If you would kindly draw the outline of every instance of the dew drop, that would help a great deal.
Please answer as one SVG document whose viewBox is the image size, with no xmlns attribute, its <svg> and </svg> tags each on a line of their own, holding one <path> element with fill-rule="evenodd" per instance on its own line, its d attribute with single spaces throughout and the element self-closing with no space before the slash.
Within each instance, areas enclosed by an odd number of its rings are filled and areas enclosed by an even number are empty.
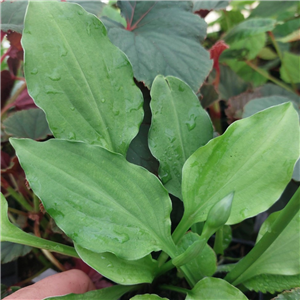
<svg viewBox="0 0 300 300">
<path fill-rule="evenodd" d="M 66 56 L 68 53 L 68 51 L 66 47 L 64 47 L 66 46 L 62 44 L 60 45 L 59 46 L 59 50 L 61 58 L 62 57 Z"/>
<path fill-rule="evenodd" d="M 37 68 L 33 68 L 30 73 L 33 75 L 36 75 L 38 73 L 38 69 Z"/>
<path fill-rule="evenodd" d="M 83 15 L 83 11 L 81 9 L 78 11 L 78 15 Z"/>
<path fill-rule="evenodd" d="M 103 99 L 102 97 L 101 102 L 104 103 L 105 101 L 104 97 Z"/>
<path fill-rule="evenodd" d="M 73 106 L 69 108 L 73 111 L 75 110 L 75 107 L 74 108 Z"/>
<path fill-rule="evenodd" d="M 58 73 L 55 69 L 52 74 L 48 76 L 52 81 L 59 81 L 61 78 L 60 74 L 58 74 Z"/>
<path fill-rule="evenodd" d="M 76 138 L 76 134 L 74 132 L 70 132 L 68 138 L 70 140 L 75 140 Z"/>
<path fill-rule="evenodd" d="M 62 92 L 54 89 L 52 86 L 48 85 L 47 85 L 45 86 L 44 86 L 46 94 L 55 94 L 53 95 L 58 94 L 62 94 Z"/>
</svg>

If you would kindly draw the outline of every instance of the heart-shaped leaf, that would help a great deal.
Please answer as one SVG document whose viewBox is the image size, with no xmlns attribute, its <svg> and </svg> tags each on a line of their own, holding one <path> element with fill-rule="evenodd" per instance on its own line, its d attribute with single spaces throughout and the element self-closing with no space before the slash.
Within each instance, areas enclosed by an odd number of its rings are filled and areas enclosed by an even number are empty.
<svg viewBox="0 0 300 300">
<path fill-rule="evenodd" d="M 150 104 L 152 113 L 152 120 L 149 135 L 149 146 L 152 153 L 160 162 L 159 175 L 163 183 L 169 192 L 182 200 L 181 187 L 182 168 L 188 157 L 200 147 L 207 143 L 213 136 L 213 130 L 211 121 L 207 113 L 202 107 L 197 97 L 188 85 L 182 81 L 174 77 L 165 77 L 158 75 L 154 81 L 151 90 L 151 100 Z"/>
<path fill-rule="evenodd" d="M 55 137 L 73 140 L 78 140 L 103 146 L 110 150 L 126 155 L 129 144 L 137 132 L 143 117 L 141 91 L 134 85 L 132 69 L 127 58 L 118 48 L 111 44 L 106 34 L 106 30 L 100 20 L 93 15 L 86 12 L 83 8 L 76 4 L 53 2 L 29 2 L 22 41 L 25 51 L 25 74 L 29 93 L 38 105 L 45 111 L 50 128 Z"/>
<path fill-rule="evenodd" d="M 209 53 L 202 47 L 200 43 L 205 38 L 206 32 L 206 24 L 203 19 L 193 13 L 192 9 L 193 7 L 192 2 L 181 1 L 177 2 L 167 1 L 119 1 L 118 5 L 127 22 L 127 27 L 117 23 L 103 21 L 108 29 L 108 34 L 111 41 L 126 53 L 132 65 L 136 79 L 144 82 L 149 88 L 155 77 L 160 74 L 165 76 L 172 75 L 180 78 L 190 85 L 194 91 L 198 90 L 210 71 L 212 66 L 212 62 L 209 58 Z"/>
<path fill-rule="evenodd" d="M 248 118 L 234 122 L 223 135 L 212 140 L 206 145 L 200 148 L 188 159 L 183 168 L 183 174 L 182 191 L 185 210 L 182 222 L 188 222 L 190 227 L 193 223 L 206 220 L 208 212 L 213 205 L 231 192 L 235 192 L 230 216 L 226 224 L 234 224 L 268 209 L 280 196 L 292 176 L 294 165 L 299 156 L 299 121 L 298 116 L 291 103 L 286 103 L 262 111 Z"/>
<path fill-rule="evenodd" d="M 78 245 L 97 253 L 110 252 L 121 258 L 132 260 L 139 259 L 154 251 L 163 250 L 171 256 L 175 255 L 174 245 L 170 233 L 170 220 L 171 202 L 167 192 L 156 177 L 143 168 L 127 162 L 123 156 L 109 151 L 101 147 L 80 142 L 76 142 L 54 139 L 41 143 L 24 139 L 11 139 L 12 144 L 16 151 L 22 167 L 25 171 L 28 182 L 35 193 L 42 201 L 46 210 L 55 220 L 57 225 Z"/>
</svg>

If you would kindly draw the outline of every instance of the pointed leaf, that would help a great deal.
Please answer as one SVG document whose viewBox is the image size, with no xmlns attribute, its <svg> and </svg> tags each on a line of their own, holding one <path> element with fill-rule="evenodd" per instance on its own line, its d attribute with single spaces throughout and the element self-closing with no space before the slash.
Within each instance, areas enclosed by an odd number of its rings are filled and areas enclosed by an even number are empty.
<svg viewBox="0 0 300 300">
<path fill-rule="evenodd" d="M 300 73 L 299 69 L 300 63 L 300 55 L 296 55 L 288 52 L 285 52 L 283 56 L 282 64 L 280 68 L 280 73 L 282 80 L 283 80 L 288 83 L 300 83 Z"/>
<path fill-rule="evenodd" d="M 200 43 L 205 38 L 207 25 L 201 18 L 192 12 L 192 3 L 184 1 L 119 1 L 118 5 L 127 22 L 127 26 L 125 29 L 121 24 L 110 22 L 104 22 L 108 29 L 108 34 L 111 41 L 126 53 L 132 65 L 136 79 L 144 82 L 149 88 L 157 74 L 161 74 L 165 76 L 172 75 L 180 78 L 190 85 L 194 91 L 198 90 L 210 71 L 212 66 L 212 62 L 209 58 L 209 53 L 202 47 Z"/>
<path fill-rule="evenodd" d="M 149 133 L 149 146 L 152 153 L 160 162 L 159 175 L 163 183 L 169 192 L 177 197 L 182 199 L 181 192 L 181 186 L 182 168 L 185 162 L 192 153 L 205 144 L 213 137 L 213 130 L 211 121 L 207 113 L 201 106 L 197 97 L 188 85 L 182 81 L 174 77 L 169 77 L 157 76 L 153 83 L 151 91 L 151 100 L 150 105 L 152 113 L 152 121 Z"/>
<path fill-rule="evenodd" d="M 157 270 L 157 261 L 152 259 L 150 254 L 147 256 L 138 260 L 127 260 L 119 258 L 111 253 L 96 253 L 86 249 L 76 244 L 75 243 L 75 248 L 81 259 L 91 267 L 104 276 L 117 283 L 124 285 L 129 285 L 143 283 L 151 283 L 153 280 Z"/>
<path fill-rule="evenodd" d="M 25 171 L 29 183 L 34 192 L 42 201 L 46 210 L 55 220 L 57 225 L 77 244 L 96 253 L 110 252 L 121 258 L 132 260 L 141 258 L 153 251 L 163 250 L 173 257 L 173 243 L 170 233 L 170 219 L 171 203 L 167 192 L 156 177 L 143 168 L 128 163 L 124 157 L 100 147 L 80 142 L 53 139 L 42 143 L 24 139 L 11 139 L 12 144 L 16 151 L 22 167 Z"/>
<path fill-rule="evenodd" d="M 226 224 L 234 224 L 268 209 L 279 197 L 291 178 L 294 165 L 299 155 L 299 121 L 298 116 L 291 103 L 286 103 L 265 110 L 245 119 L 234 122 L 223 135 L 212 140 L 206 145 L 200 148 L 188 159 L 183 168 L 183 197 L 185 209 L 184 218 L 189 219 L 189 223 L 204 221 L 211 207 L 231 192 L 235 191 L 230 217 Z"/>
<path fill-rule="evenodd" d="M 135 289 L 135 287 L 129 286 L 124 286 L 116 285 L 111 287 L 110 287 L 92 291 L 82 294 L 68 294 L 63 296 L 59 296 L 46 298 L 43 300 L 97 300 L 101 299 L 106 300 L 117 300 L 126 293 L 131 291 Z"/>
<path fill-rule="evenodd" d="M 44 112 L 40 109 L 30 109 L 26 110 L 18 111 L 9 117 L 3 122 L 4 130 L 8 135 L 21 138 L 41 139 L 46 138 L 47 135 L 52 135 L 47 122 Z"/>
<path fill-rule="evenodd" d="M 300 287 L 297 288 L 290 291 L 286 291 L 274 298 L 271 300 L 300 300 Z"/>
<path fill-rule="evenodd" d="M 217 300 L 215 299 L 222 300 L 247 300 L 247 297 L 238 289 L 228 283 L 224 280 L 217 278 L 211 278 L 207 277 L 199 281 L 195 286 L 188 294 L 185 300 Z"/>
<path fill-rule="evenodd" d="M 45 111 L 50 128 L 55 137 L 83 141 L 93 144 L 98 144 L 116 152 L 125 154 L 130 142 L 137 133 L 143 116 L 142 107 L 142 97 L 141 93 L 134 83 L 132 69 L 126 56 L 108 40 L 103 24 L 93 15 L 87 13 L 80 6 L 68 3 L 51 2 L 30 2 L 25 21 L 24 35 L 22 41 L 25 51 L 25 73 L 29 93 L 38 105 Z"/>
</svg>

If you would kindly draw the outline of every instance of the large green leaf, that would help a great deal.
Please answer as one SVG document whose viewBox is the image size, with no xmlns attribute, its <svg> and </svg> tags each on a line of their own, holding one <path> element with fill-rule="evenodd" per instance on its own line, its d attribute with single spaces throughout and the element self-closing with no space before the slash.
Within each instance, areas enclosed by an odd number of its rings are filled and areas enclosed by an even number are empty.
<svg viewBox="0 0 300 300">
<path fill-rule="evenodd" d="M 76 142 L 54 139 L 41 143 L 24 139 L 10 139 L 31 187 L 35 193 L 42 201 L 46 210 L 55 220 L 57 225 L 77 244 L 96 253 L 110 252 L 121 258 L 132 260 L 142 258 L 152 251 L 165 250 L 170 256 L 174 256 L 173 242 L 170 233 L 170 220 L 171 202 L 167 192 L 156 177 L 143 168 L 129 163 L 123 156 L 109 151 L 101 147 L 80 142 Z"/>
<path fill-rule="evenodd" d="M 159 175 L 163 183 L 169 192 L 182 200 L 181 189 L 182 168 L 188 157 L 200 147 L 207 143 L 213 136 L 213 130 L 211 121 L 207 113 L 202 107 L 197 97 L 188 85 L 182 81 L 174 77 L 170 77 L 157 76 L 153 83 L 151 91 L 151 100 L 150 104 L 152 113 L 152 121 L 149 133 L 149 146 L 152 153 L 160 162 Z"/>
<path fill-rule="evenodd" d="M 230 216 L 226 224 L 234 224 L 253 216 L 269 208 L 279 197 L 291 178 L 294 165 L 299 155 L 299 121 L 298 116 L 291 103 L 286 103 L 265 110 L 245 119 L 234 122 L 223 135 L 212 140 L 206 145 L 200 148 L 188 159 L 183 168 L 183 174 L 182 191 L 185 209 L 184 218 L 189 225 L 196 222 L 204 221 L 211 207 L 217 202 L 233 191 L 235 192 Z"/>
<path fill-rule="evenodd" d="M 238 289 L 231 285 L 227 282 L 221 279 L 217 278 L 213 278 L 207 277 L 198 282 L 192 290 L 188 294 L 185 300 L 217 300 L 215 299 L 222 300 L 247 300 L 248 298 Z"/>
<path fill-rule="evenodd" d="M 262 274 L 254 277 L 244 282 L 243 283 L 243 284 L 247 289 L 256 291 L 257 292 L 267 293 L 268 292 L 273 294 L 276 292 L 280 292 L 284 290 L 286 290 L 297 287 L 299 286 L 300 278 L 300 274 L 296 275 L 280 275 L 266 274 Z"/>
<path fill-rule="evenodd" d="M 45 111 L 50 128 L 56 138 L 85 141 L 92 144 L 98 144 L 114 151 L 125 154 L 130 142 L 137 133 L 143 116 L 142 107 L 142 97 L 141 93 L 134 83 L 132 69 L 126 56 L 108 40 L 103 24 L 93 15 L 86 13 L 80 6 L 68 3 L 50 2 L 30 2 L 25 21 L 24 35 L 22 41 L 25 51 L 25 73 L 29 93 L 38 105 Z"/>
<path fill-rule="evenodd" d="M 28 4 L 28 0 L 17 0 L 13 1 L 4 1 L 1 4 L 1 30 L 5 31 L 12 30 L 17 32 L 22 33 L 23 28 L 24 24 L 24 20 L 26 9 Z M 96 16 L 100 16 L 105 5 L 102 1 L 76 0 L 66 0 L 69 2 L 77 3 L 83 7 L 87 12 L 95 14 Z"/>
<path fill-rule="evenodd" d="M 22 138 L 41 139 L 46 138 L 47 135 L 52 135 L 43 111 L 39 109 L 30 109 L 26 110 L 18 111 L 9 117 L 3 122 L 4 130 L 7 134 L 16 137 Z"/>
<path fill-rule="evenodd" d="M 143 283 L 151 283 L 153 280 L 157 270 L 157 261 L 153 260 L 150 255 L 147 256 L 138 260 L 125 260 L 117 257 L 111 253 L 96 253 L 86 249 L 76 244 L 75 243 L 75 248 L 82 260 L 94 269 L 107 278 L 117 283 L 124 285 L 129 285 Z"/>
<path fill-rule="evenodd" d="M 46 298 L 43 300 L 100 300 L 98 299 L 107 300 L 117 300 L 126 293 L 131 291 L 135 289 L 135 286 L 124 286 L 117 285 L 110 287 L 92 291 L 82 294 L 68 294 L 63 296 L 59 296 Z"/>
<path fill-rule="evenodd" d="M 227 33 L 225 37 L 225 41 L 229 43 L 240 39 L 244 39 L 255 35 L 269 31 L 272 31 L 275 26 L 276 21 L 272 19 L 264 18 L 256 18 L 254 19 L 248 19 L 239 24 L 233 28 Z"/>
<path fill-rule="evenodd" d="M 144 82 L 149 88 L 157 74 L 161 74 L 165 76 L 172 75 L 180 78 L 190 85 L 194 91 L 198 90 L 210 71 L 212 66 L 212 62 L 209 58 L 209 53 L 201 46 L 200 42 L 204 40 L 206 33 L 206 22 L 192 12 L 193 7 L 192 2 L 182 1 L 178 2 L 166 1 L 119 1 L 118 5 L 127 22 L 126 29 L 123 25 L 113 22 L 107 22 L 103 19 L 104 23 L 108 29 L 108 34 L 111 41 L 126 53 L 132 65 L 136 79 Z"/>
<path fill-rule="evenodd" d="M 228 6 L 230 1 L 207 1 L 197 0 L 192 2 L 194 3 L 193 11 L 197 11 L 202 9 L 203 10 L 219 10 L 224 9 Z"/>
</svg>

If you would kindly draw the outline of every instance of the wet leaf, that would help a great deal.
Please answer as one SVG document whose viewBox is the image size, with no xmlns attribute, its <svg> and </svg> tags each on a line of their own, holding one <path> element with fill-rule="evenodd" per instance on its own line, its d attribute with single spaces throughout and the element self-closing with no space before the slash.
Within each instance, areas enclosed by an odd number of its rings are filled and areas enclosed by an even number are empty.
<svg viewBox="0 0 300 300">
<path fill-rule="evenodd" d="M 30 2 L 27 12 L 23 37 L 22 41 L 24 46 L 26 63 L 25 68 L 26 79 L 29 93 L 37 104 L 45 111 L 50 128 L 56 138 L 84 141 L 93 144 L 97 144 L 119 153 L 126 154 L 129 144 L 136 134 L 143 117 L 142 106 L 143 99 L 140 90 L 134 85 L 132 69 L 126 56 L 116 46 L 112 45 L 107 36 L 105 28 L 98 18 L 85 12 L 80 6 L 68 3 L 52 2 Z"/>
<path fill-rule="evenodd" d="M 170 220 L 171 202 L 167 192 L 156 177 L 143 168 L 129 163 L 123 156 L 109 151 L 101 147 L 84 143 L 53 139 L 41 143 L 25 139 L 9 139 L 16 151 L 22 167 L 25 171 L 27 179 L 32 189 L 42 202 L 47 212 L 53 217 L 57 224 L 76 244 L 96 253 L 110 252 L 123 259 L 134 260 L 142 258 L 151 252 L 163 249 L 170 255 L 174 257 L 174 245 L 170 233 Z"/>
</svg>

